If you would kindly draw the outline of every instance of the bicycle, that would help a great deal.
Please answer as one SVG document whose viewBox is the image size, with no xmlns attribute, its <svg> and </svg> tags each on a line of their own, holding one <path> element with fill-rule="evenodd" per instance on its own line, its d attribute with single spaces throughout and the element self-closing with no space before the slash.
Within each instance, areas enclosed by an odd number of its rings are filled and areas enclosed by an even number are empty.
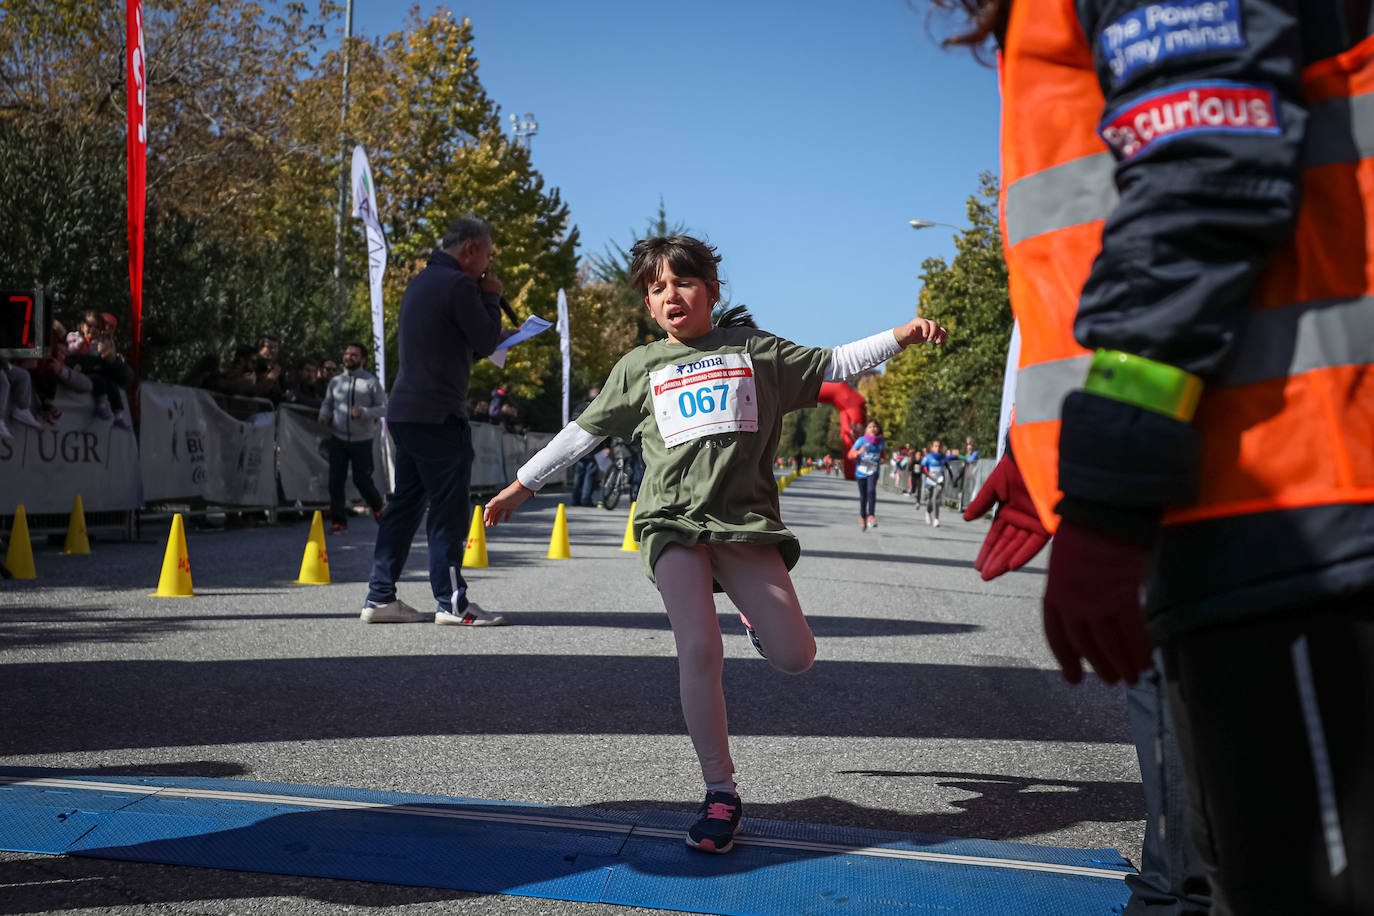
<svg viewBox="0 0 1374 916">
<path fill-rule="evenodd" d="M 617 437 L 612 439 L 610 447 L 612 455 L 611 463 L 601 477 L 601 498 L 598 504 L 611 511 L 618 505 L 622 493 L 633 495 L 633 455 L 627 443 Z"/>
</svg>

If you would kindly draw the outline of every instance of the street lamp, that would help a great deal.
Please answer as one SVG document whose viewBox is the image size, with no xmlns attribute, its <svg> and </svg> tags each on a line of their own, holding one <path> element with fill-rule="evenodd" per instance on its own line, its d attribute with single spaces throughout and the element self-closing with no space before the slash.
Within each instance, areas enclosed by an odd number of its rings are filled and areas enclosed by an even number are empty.
<svg viewBox="0 0 1374 916">
<path fill-rule="evenodd" d="M 511 129 L 515 144 L 526 149 L 530 149 L 530 140 L 537 134 L 539 126 L 532 113 L 524 112 L 523 118 L 513 113 L 509 115 Z"/>
<path fill-rule="evenodd" d="M 914 230 L 919 230 L 936 226 L 945 226 L 961 232 L 971 231 L 970 229 L 943 222 L 932 221 L 921 219 L 912 219 L 907 222 Z"/>
</svg>

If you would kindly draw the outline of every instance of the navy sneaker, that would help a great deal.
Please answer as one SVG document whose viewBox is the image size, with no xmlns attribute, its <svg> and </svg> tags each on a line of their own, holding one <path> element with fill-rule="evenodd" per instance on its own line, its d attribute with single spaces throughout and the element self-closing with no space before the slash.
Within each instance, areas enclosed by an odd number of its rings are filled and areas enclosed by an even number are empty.
<svg viewBox="0 0 1374 916">
<path fill-rule="evenodd" d="M 686 839 L 687 846 L 698 851 L 719 854 L 728 853 L 733 848 L 734 838 L 739 829 L 742 815 L 742 805 L 738 794 L 722 791 L 708 791 L 698 813 L 701 817 L 691 828 Z"/>
<path fill-rule="evenodd" d="M 753 647 L 762 658 L 766 659 L 767 657 L 755 630 L 745 616 L 741 613 L 740 618 L 746 630 L 747 635 Z"/>
</svg>

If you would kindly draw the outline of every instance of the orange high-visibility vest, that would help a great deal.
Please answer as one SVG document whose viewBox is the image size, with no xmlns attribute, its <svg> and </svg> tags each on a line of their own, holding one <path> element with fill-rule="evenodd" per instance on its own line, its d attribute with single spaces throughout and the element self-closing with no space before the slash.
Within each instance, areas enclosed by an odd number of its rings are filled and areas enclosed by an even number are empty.
<svg viewBox="0 0 1374 916">
<path fill-rule="evenodd" d="M 1275 254 L 1257 282 L 1253 316 L 1241 336 L 1227 376 L 1208 385 L 1193 420 L 1204 436 L 1198 500 L 1164 515 L 1165 526 L 1284 509 L 1374 502 L 1374 228 L 1374 36 L 1343 54 L 1308 66 L 1302 81 L 1310 114 L 1303 163 L 1303 199 L 1295 236 Z M 1052 510 L 1061 495 L 1057 479 L 1061 405 L 1067 393 L 1083 386 L 1092 357 L 1072 336 L 1078 300 L 1100 246 L 1104 222 L 1117 198 L 1113 179 L 1116 160 L 1096 131 L 1105 106 L 1089 43 L 1070 0 L 1013 4 L 1000 70 L 1003 108 L 1001 218 L 1012 305 L 1023 334 L 1010 441 L 1040 517 L 1051 531 L 1059 521 Z"/>
</svg>

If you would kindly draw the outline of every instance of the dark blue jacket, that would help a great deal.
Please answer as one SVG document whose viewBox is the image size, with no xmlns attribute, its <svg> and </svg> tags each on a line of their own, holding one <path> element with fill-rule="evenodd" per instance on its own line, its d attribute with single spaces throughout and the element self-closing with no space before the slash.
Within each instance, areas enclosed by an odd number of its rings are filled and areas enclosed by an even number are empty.
<svg viewBox="0 0 1374 916">
<path fill-rule="evenodd" d="M 399 368 L 386 411 L 389 422 L 443 423 L 449 416 L 466 418 L 470 371 L 473 360 L 491 355 L 500 340 L 501 325 L 498 294 L 481 291 L 476 281 L 465 274 L 455 259 L 437 248 L 431 253 L 427 266 L 410 281 L 403 295 L 399 318 Z"/>
</svg>

